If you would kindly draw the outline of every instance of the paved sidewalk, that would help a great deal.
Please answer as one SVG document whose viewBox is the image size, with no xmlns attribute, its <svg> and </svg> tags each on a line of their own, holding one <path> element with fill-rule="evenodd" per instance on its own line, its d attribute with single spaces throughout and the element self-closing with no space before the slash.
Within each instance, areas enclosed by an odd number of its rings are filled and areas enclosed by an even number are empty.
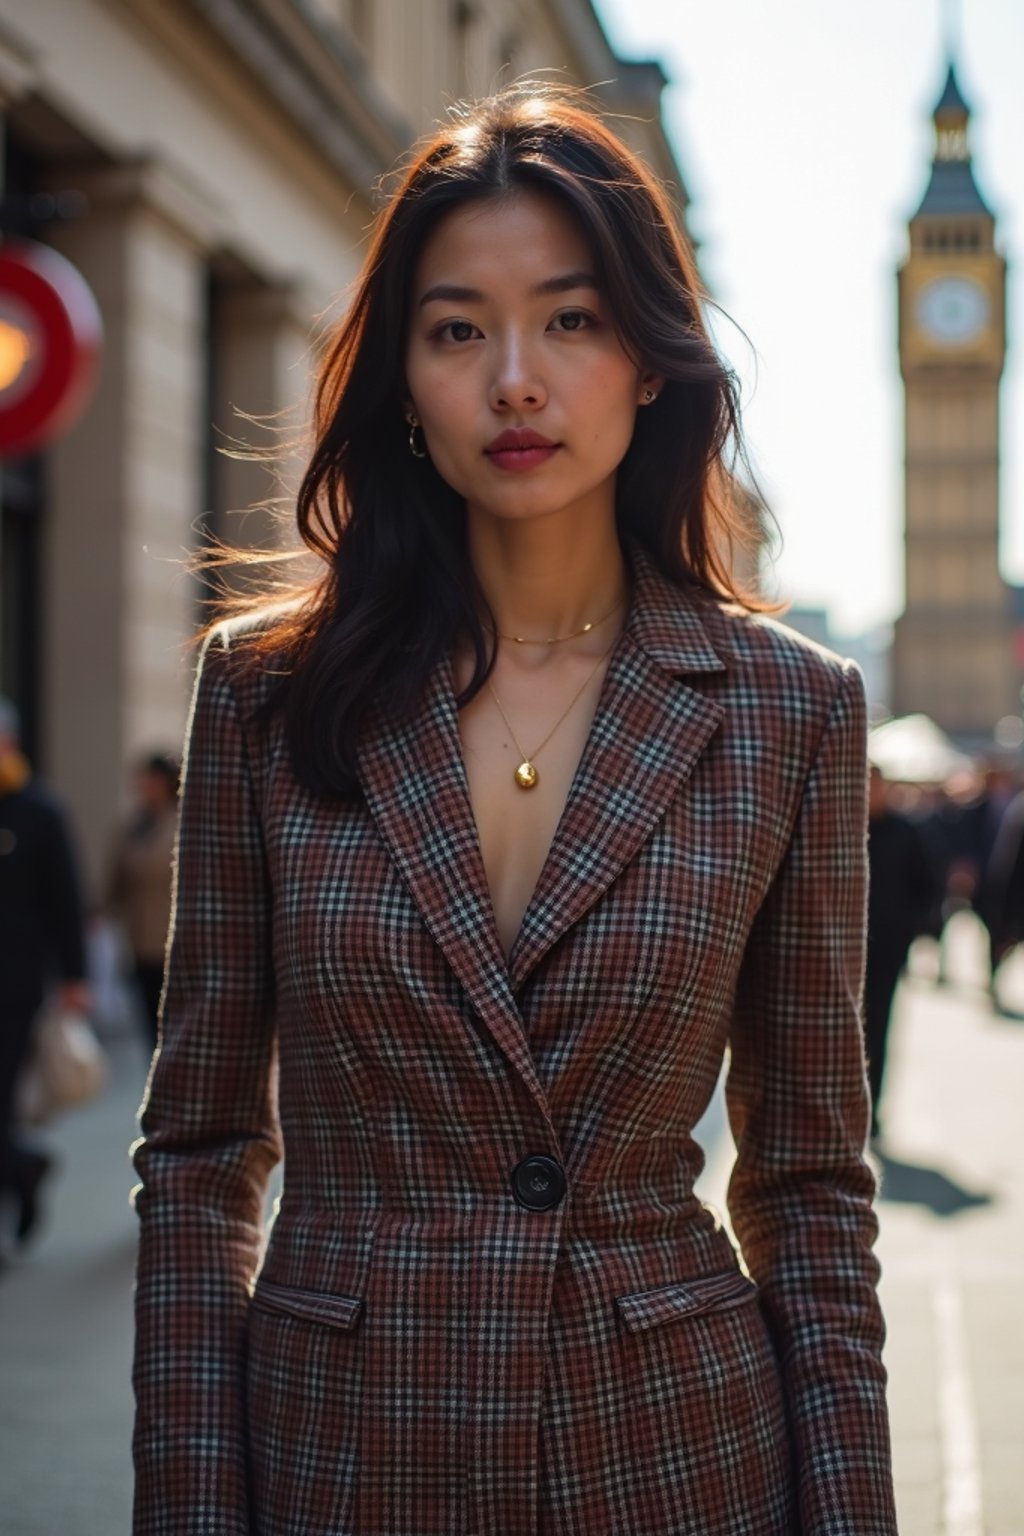
<svg viewBox="0 0 1024 1536">
<path fill-rule="evenodd" d="M 886 1134 L 879 1150 L 881 1181 L 879 1254 L 884 1268 L 881 1295 L 889 1328 L 886 1350 L 900 1536 L 1024 1536 L 1024 1329 L 1021 1322 L 1024 1267 L 1024 953 L 1013 954 L 1000 978 L 1000 1000 L 1021 1017 L 995 1013 L 984 990 L 986 941 L 973 917 L 958 917 L 948 932 L 950 985 L 936 986 L 937 950 L 929 941 L 918 944 L 896 1001 L 883 1118 Z M 721 1208 L 733 1153 L 725 1133 L 716 1144 L 700 1187 L 705 1198 Z"/>
<path fill-rule="evenodd" d="M 27 1254 L 15 1256 L 0 1280 L 0 1358 L 4 1387 L 0 1402 L 0 1528 L 4 1536 L 127 1536 L 131 1525 L 131 1399 L 132 1290 L 137 1220 L 128 1203 L 134 1180 L 127 1149 L 137 1133 L 135 1113 L 142 1096 L 146 1066 L 142 1046 L 133 1035 L 109 1041 L 114 1077 L 103 1099 L 48 1127 L 41 1139 L 60 1157 L 60 1173 L 50 1181 L 45 1230 Z"/>
<path fill-rule="evenodd" d="M 950 954 L 954 985 L 936 988 L 926 974 L 934 958 L 923 945 L 898 1000 L 886 1121 L 881 1245 L 901 1536 L 1024 1536 L 1024 1329 L 1019 1321 L 1024 1282 L 1024 1022 L 994 1015 L 980 988 L 983 956 L 979 933 L 969 918 L 958 921 Z M 45 1231 L 29 1254 L 17 1257 L 0 1281 L 0 1358 L 6 1388 L 0 1401 L 0 1531 L 6 1536 L 126 1536 L 130 1528 L 131 1286 L 136 1224 L 127 1199 L 134 1178 L 126 1155 L 145 1073 L 141 1048 L 130 1035 L 111 1042 L 116 1076 L 104 1101 L 68 1117 L 46 1134 L 62 1160 Z M 715 1142 L 702 1189 L 716 1199 L 728 1171 L 730 1151 L 718 1102 L 706 1122 Z M 1024 1012 L 1024 960 L 1010 960 L 1004 999 Z"/>
<path fill-rule="evenodd" d="M 1024 1019 L 995 1014 L 978 986 L 985 968 L 981 932 L 963 919 L 955 951 L 958 985 L 937 987 L 917 969 L 898 998 L 882 1174 L 882 1293 L 890 1331 L 888 1350 L 896 1474 L 903 1536 L 1020 1536 L 1024 1529 L 1024 1126 Z M 1015 954 L 1000 979 L 1002 1001 L 1024 1012 L 1023 958 Z"/>
</svg>

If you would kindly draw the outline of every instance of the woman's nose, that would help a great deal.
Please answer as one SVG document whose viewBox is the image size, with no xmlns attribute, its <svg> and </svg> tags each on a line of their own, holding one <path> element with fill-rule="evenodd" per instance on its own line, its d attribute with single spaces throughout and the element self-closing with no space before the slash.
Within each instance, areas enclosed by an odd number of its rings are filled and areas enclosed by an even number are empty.
<svg viewBox="0 0 1024 1536">
<path fill-rule="evenodd" d="M 531 349 L 518 338 L 510 337 L 503 342 L 496 356 L 490 392 L 490 403 L 495 410 L 537 409 L 547 401 L 547 390 L 537 361 Z"/>
</svg>

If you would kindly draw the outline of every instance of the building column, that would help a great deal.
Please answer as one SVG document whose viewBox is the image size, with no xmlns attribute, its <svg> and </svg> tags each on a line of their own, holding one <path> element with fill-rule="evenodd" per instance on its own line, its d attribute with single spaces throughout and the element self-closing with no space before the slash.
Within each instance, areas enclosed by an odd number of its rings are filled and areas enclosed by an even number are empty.
<svg viewBox="0 0 1024 1536">
<path fill-rule="evenodd" d="M 89 197 L 89 215 L 53 232 L 53 242 L 78 266 L 96 294 L 106 329 L 98 393 L 83 418 L 50 453 L 45 564 L 43 711 L 48 775 L 72 809 L 79 832 L 88 883 L 93 894 L 100 888 L 111 832 L 124 806 L 127 767 L 141 751 L 180 749 L 186 716 L 189 678 L 196 658 L 187 643 L 196 628 L 196 583 L 184 570 L 200 515 L 207 384 L 205 236 L 210 234 L 211 212 L 163 170 L 141 165 L 74 179 Z"/>
<path fill-rule="evenodd" d="M 302 435 L 309 418 L 311 379 L 314 351 L 310 336 L 314 302 L 286 287 L 272 287 L 254 280 L 234 281 L 217 278 L 213 285 L 210 318 L 212 354 L 212 452 L 208 473 L 211 531 L 226 544 L 242 548 L 274 548 L 296 542 L 293 509 L 294 495 L 308 452 Z M 267 505 L 277 505 L 282 515 L 272 516 Z M 244 457 L 251 450 L 273 458 Z"/>
</svg>

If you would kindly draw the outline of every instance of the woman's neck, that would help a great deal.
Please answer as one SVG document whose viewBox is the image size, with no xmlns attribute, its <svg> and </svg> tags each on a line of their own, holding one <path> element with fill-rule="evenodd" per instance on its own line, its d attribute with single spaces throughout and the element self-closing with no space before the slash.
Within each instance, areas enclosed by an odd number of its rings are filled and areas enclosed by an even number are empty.
<svg viewBox="0 0 1024 1536">
<path fill-rule="evenodd" d="M 590 529 L 581 538 L 577 529 L 558 527 L 551 518 L 529 522 L 470 524 L 468 532 L 470 559 L 500 636 L 541 642 L 578 633 L 587 625 L 595 625 L 595 641 L 600 642 L 609 625 L 597 623 L 614 615 L 621 621 L 629 589 L 628 571 L 614 526 Z"/>
</svg>

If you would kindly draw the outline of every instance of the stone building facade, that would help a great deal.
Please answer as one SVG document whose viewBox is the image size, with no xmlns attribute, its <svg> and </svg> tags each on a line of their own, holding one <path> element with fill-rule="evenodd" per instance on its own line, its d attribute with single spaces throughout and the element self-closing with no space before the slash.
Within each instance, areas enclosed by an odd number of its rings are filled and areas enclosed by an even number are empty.
<svg viewBox="0 0 1024 1536">
<path fill-rule="evenodd" d="M 674 192 L 683 218 L 686 192 L 660 119 L 660 66 L 617 59 L 588 0 L 0 0 L 0 70 L 5 222 L 67 254 L 91 284 L 102 311 L 106 341 L 98 391 L 82 420 L 47 453 L 3 467 L 1 687 L 21 704 L 33 756 L 71 806 L 94 891 L 125 792 L 126 767 L 140 751 L 181 743 L 194 655 L 187 644 L 201 616 L 198 587 L 182 564 L 209 522 L 238 542 L 243 524 L 224 515 L 268 495 L 265 472 L 215 451 L 231 435 L 251 436 L 235 411 L 300 423 L 306 411 L 318 320 L 336 311 L 360 261 L 379 183 L 450 102 L 536 71 L 589 86 L 623 119 L 621 129 Z M 77 216 L 41 223 L 34 214 L 41 191 L 78 194 Z"/>
</svg>

